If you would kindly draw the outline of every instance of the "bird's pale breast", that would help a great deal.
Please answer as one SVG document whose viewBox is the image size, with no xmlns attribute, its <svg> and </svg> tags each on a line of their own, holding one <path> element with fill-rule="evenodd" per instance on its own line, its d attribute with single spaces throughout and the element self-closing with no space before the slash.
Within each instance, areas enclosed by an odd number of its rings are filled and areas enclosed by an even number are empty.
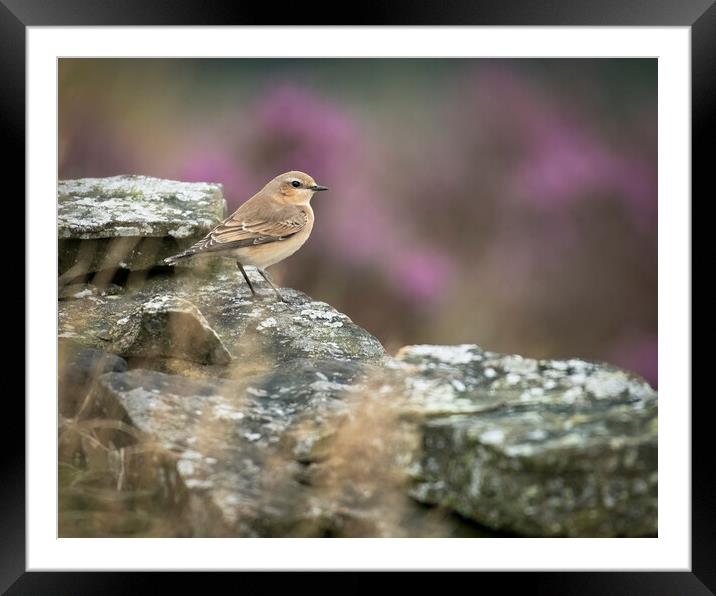
<svg viewBox="0 0 716 596">
<path fill-rule="evenodd" d="M 314 215 L 311 207 L 307 204 L 306 211 L 308 218 L 306 224 L 300 231 L 284 240 L 236 249 L 231 251 L 233 256 L 244 265 L 254 266 L 263 269 L 279 262 L 295 253 L 306 241 L 310 235 L 314 221 Z"/>
</svg>

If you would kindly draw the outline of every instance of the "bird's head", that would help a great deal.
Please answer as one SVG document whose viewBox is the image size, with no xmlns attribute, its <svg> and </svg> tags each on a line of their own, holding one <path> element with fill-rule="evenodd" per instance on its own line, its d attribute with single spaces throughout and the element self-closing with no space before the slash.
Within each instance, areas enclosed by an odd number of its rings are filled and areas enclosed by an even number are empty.
<svg viewBox="0 0 716 596">
<path fill-rule="evenodd" d="M 315 192 L 327 190 L 327 187 L 317 184 L 315 180 L 307 174 L 299 171 L 291 171 L 280 175 L 270 182 L 271 191 L 278 193 L 285 202 L 296 204 L 307 204 L 313 196 Z"/>
</svg>

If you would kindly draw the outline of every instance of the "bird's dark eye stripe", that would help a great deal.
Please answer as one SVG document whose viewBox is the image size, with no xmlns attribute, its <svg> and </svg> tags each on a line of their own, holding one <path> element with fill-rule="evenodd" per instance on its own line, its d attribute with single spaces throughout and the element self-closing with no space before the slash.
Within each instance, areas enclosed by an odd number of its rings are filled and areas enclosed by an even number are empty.
<svg viewBox="0 0 716 596">
<path fill-rule="evenodd" d="M 291 182 L 291 183 L 294 188 L 296 188 L 300 187 L 301 183 L 299 181 L 295 180 Z"/>
</svg>

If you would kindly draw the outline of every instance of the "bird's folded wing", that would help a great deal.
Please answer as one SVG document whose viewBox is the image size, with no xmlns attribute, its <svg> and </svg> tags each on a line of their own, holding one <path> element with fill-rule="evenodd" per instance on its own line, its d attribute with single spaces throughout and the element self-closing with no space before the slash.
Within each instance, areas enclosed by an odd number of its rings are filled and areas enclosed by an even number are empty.
<svg viewBox="0 0 716 596">
<path fill-rule="evenodd" d="M 194 247 L 196 252 L 211 251 L 220 251 L 256 245 L 282 241 L 294 235 L 304 228 L 308 220 L 308 216 L 304 211 L 291 209 L 284 212 L 279 212 L 267 217 L 254 219 L 248 218 L 242 218 L 238 212 L 218 226 Z"/>
</svg>

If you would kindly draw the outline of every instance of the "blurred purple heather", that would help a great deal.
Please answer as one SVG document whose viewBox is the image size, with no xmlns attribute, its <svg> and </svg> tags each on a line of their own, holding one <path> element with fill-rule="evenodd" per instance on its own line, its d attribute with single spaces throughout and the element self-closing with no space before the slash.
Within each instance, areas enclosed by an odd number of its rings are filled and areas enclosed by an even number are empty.
<svg viewBox="0 0 716 596">
<path fill-rule="evenodd" d="M 450 287 L 455 269 L 447 256 L 439 253 L 414 250 L 408 250 L 404 252 L 394 255 L 388 263 L 393 269 L 394 278 L 393 283 L 397 284 L 405 296 L 421 302 L 428 301 L 428 306 L 432 306 L 432 302 L 446 297 L 445 289 Z"/>
<path fill-rule="evenodd" d="M 336 105 L 317 95 L 294 85 L 282 84 L 275 87 L 268 87 L 262 95 L 257 98 L 249 110 L 252 115 L 246 139 L 250 152 L 244 157 L 258 168 L 265 168 L 271 172 L 295 169 L 318 173 L 325 177 L 332 177 L 340 173 L 353 162 L 360 142 L 358 130 L 349 116 Z"/>
<path fill-rule="evenodd" d="M 317 223 L 310 242 L 288 261 L 277 266 L 277 278 L 343 310 L 392 349 L 408 343 L 475 342 L 493 350 L 543 357 L 570 355 L 619 363 L 657 383 L 656 215 L 657 210 L 656 64 L 655 60 L 152 60 L 60 60 L 60 178 L 135 173 L 222 183 L 231 211 L 278 173 L 292 169 L 305 170 L 331 189 L 313 200 Z"/>
<path fill-rule="evenodd" d="M 196 182 L 209 181 L 220 181 L 224 188 L 224 195 L 232 207 L 237 207 L 242 201 L 238 199 L 241 189 L 246 186 L 248 177 L 242 170 L 240 164 L 230 158 L 228 152 L 208 149 L 189 156 L 181 171 L 179 178 L 186 181 Z"/>
</svg>

